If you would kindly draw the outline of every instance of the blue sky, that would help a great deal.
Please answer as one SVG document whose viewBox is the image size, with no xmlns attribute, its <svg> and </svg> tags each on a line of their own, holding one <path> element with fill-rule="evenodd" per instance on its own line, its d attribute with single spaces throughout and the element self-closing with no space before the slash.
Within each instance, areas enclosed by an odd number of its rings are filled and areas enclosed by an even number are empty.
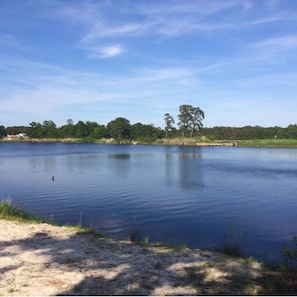
<svg viewBox="0 0 297 297">
<path fill-rule="evenodd" d="M 66 124 L 67 119 L 97 122 L 104 125 L 118 117 L 125 117 L 133 124 L 139 122 L 164 128 L 164 113 L 170 113 L 178 122 L 179 105 L 188 104 L 200 107 L 205 113 L 204 126 L 282 126 L 297 123 L 297 1 L 293 0 L 112 0 L 0 0 L 0 126 L 27 125 L 33 121 L 53 120 L 58 126 Z"/>
</svg>

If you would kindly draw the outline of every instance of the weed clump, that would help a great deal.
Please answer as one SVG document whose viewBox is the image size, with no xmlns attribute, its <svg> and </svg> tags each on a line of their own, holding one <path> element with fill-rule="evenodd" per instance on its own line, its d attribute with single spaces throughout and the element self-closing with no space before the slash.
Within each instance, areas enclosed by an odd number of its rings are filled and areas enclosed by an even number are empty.
<svg viewBox="0 0 297 297">
<path fill-rule="evenodd" d="M 293 268 L 297 269 L 297 236 L 293 236 L 293 247 L 289 247 L 289 246 L 285 244 L 284 247 L 284 248 L 281 252 L 282 257 L 283 256 L 285 263 L 286 263 Z"/>
<path fill-rule="evenodd" d="M 235 221 L 234 221 L 231 228 L 230 233 L 227 240 L 225 241 L 223 246 L 221 250 L 218 251 L 220 251 L 227 255 L 237 257 L 242 257 L 243 254 L 242 249 L 241 241 L 243 233 L 243 227 L 239 228 L 238 223 Z"/>
<path fill-rule="evenodd" d="M 28 212 L 23 208 L 19 206 L 15 205 L 12 204 L 10 200 L 6 199 L 8 200 L 0 201 L 0 219 L 16 220 L 21 221 L 36 221 L 41 222 L 42 220 L 36 216 Z"/>
<path fill-rule="evenodd" d="M 129 240 L 131 243 L 135 243 L 139 242 L 139 231 L 137 229 L 133 229 L 130 233 L 129 236 Z"/>
</svg>

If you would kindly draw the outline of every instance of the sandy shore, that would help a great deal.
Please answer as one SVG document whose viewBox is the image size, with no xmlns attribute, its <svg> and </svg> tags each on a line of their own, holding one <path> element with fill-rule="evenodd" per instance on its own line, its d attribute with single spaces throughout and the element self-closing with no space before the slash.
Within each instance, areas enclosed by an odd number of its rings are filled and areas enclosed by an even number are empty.
<svg viewBox="0 0 297 297">
<path fill-rule="evenodd" d="M 206 295 L 229 294 L 233 295 L 256 294 L 262 289 L 258 283 L 264 268 L 257 262 L 231 257 L 218 253 L 208 251 L 184 249 L 178 251 L 163 247 L 133 245 L 127 241 L 97 238 L 91 235 L 78 234 L 74 228 L 53 226 L 48 224 L 26 224 L 10 221 L 0 220 L 0 295 L 36 295 L 40 296 L 45 295 L 194 295 L 201 294 Z"/>
</svg>

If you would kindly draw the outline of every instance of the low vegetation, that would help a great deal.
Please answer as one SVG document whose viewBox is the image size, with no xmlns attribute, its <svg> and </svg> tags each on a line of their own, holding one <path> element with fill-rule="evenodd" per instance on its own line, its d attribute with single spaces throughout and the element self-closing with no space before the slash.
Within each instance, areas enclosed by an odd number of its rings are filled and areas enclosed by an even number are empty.
<svg viewBox="0 0 297 297">
<path fill-rule="evenodd" d="M 293 242 L 292 246 L 286 245 L 285 243 L 283 251 L 281 252 L 284 259 L 287 265 L 289 265 L 289 267 L 297 268 L 297 236 L 294 236 L 293 238 Z"/>
<path fill-rule="evenodd" d="M 157 138 L 145 137 L 137 138 L 136 140 L 132 139 L 99 138 L 101 139 L 90 137 L 86 137 L 84 138 L 35 138 L 12 140 L 8 140 L 11 141 L 18 142 L 41 143 L 91 143 L 114 144 L 140 144 L 163 145 L 193 146 L 226 146 L 230 147 L 234 146 L 245 147 L 256 147 L 279 148 L 297 148 L 297 139 L 260 139 L 238 140 L 211 140 L 205 137 L 184 138 L 180 137 L 168 138 Z M 2 141 L 8 141 L 3 139 Z"/>
<path fill-rule="evenodd" d="M 239 223 L 235 220 L 232 225 L 231 228 L 230 232 L 223 245 L 223 247 L 221 251 L 222 252 L 228 255 L 236 257 L 243 257 L 242 246 L 243 226 L 240 226 Z"/>
<path fill-rule="evenodd" d="M 263 276 L 261 280 L 265 289 L 264 294 L 271 295 L 297 295 L 297 236 L 293 236 L 292 245 L 287 245 L 285 244 L 281 254 L 284 260 L 283 264 L 276 266 L 270 268 Z"/>
<path fill-rule="evenodd" d="M 39 217 L 28 212 L 23 208 L 19 206 L 15 205 L 12 204 L 10 200 L 7 199 L 1 202 L 0 203 L 0 219 L 14 220 L 24 222 L 37 222 L 39 223 L 45 221 Z"/>
<path fill-rule="evenodd" d="M 297 139 L 256 139 L 252 140 L 242 140 L 236 141 L 236 142 L 238 146 L 257 147 L 297 147 Z"/>
</svg>

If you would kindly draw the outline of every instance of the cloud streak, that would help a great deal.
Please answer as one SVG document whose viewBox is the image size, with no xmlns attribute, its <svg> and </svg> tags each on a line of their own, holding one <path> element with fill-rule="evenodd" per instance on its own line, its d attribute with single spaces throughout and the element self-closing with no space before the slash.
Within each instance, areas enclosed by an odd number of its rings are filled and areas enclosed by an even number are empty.
<svg viewBox="0 0 297 297">
<path fill-rule="evenodd" d="M 137 6 L 134 2 L 127 1 L 125 6 L 117 1 L 112 1 L 107 4 L 102 4 L 102 2 L 81 2 L 80 4 L 71 6 L 63 4 L 57 10 L 56 16 L 60 18 L 69 21 L 74 24 L 84 24 L 86 31 L 80 40 L 83 42 L 88 42 L 102 38 L 125 36 L 155 35 L 176 36 L 197 32 L 238 29 L 240 27 L 255 26 L 283 20 L 286 16 L 281 15 L 278 13 L 269 17 L 250 19 L 248 12 L 254 7 L 253 2 L 248 0 L 238 1 L 231 0 L 221 1 L 208 1 L 202 4 L 194 1 L 188 1 L 163 1 L 157 4 L 155 2 L 139 1 Z M 221 16 L 226 10 L 235 13 L 232 21 L 227 21 Z M 236 16 L 241 13 L 243 17 L 241 20 Z M 133 15 L 132 19 L 129 17 Z"/>
<path fill-rule="evenodd" d="M 122 45 L 118 44 L 114 45 L 102 46 L 97 47 L 95 46 L 90 46 L 88 49 L 89 53 L 90 52 L 88 57 L 91 59 L 102 58 L 109 58 L 121 55 L 123 53 L 124 49 Z"/>
<path fill-rule="evenodd" d="M 287 36 L 283 36 L 274 38 L 270 38 L 265 40 L 261 40 L 261 41 L 251 45 L 251 47 L 256 48 L 262 48 L 260 49 L 267 48 L 277 48 L 278 50 L 295 49 L 297 48 L 297 35 L 291 35 Z"/>
</svg>

